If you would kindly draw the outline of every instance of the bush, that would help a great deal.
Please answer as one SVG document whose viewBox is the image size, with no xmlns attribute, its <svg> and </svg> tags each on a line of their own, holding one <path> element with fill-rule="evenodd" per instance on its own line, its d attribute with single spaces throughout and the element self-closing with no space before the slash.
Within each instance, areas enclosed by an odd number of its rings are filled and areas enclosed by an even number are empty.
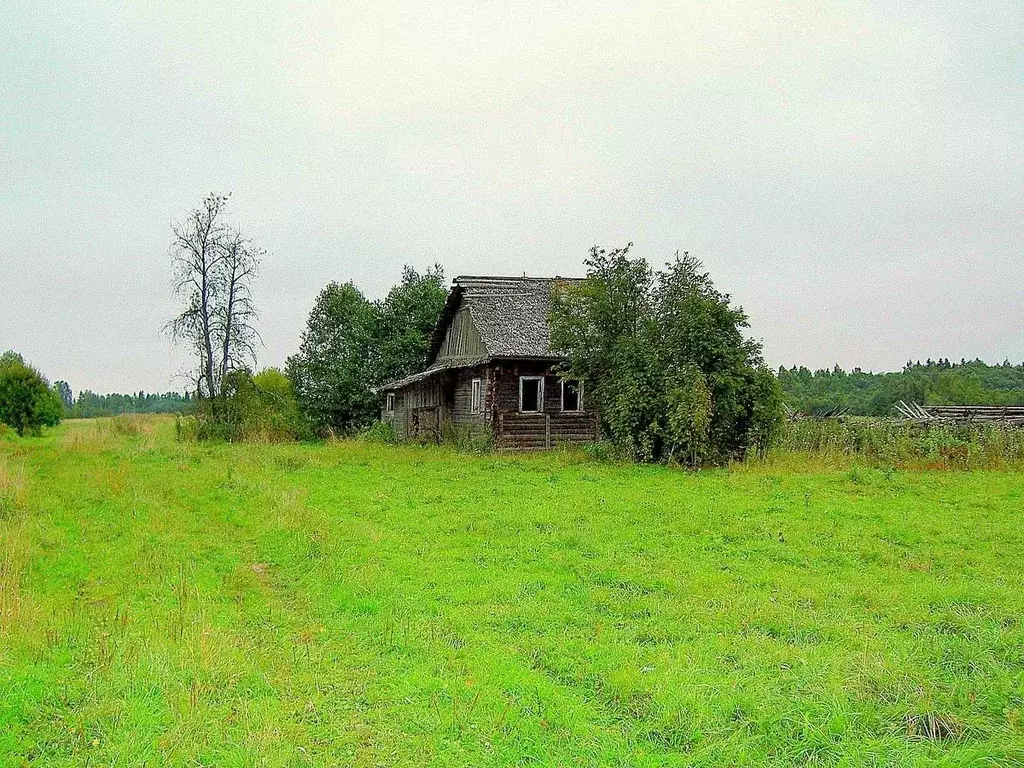
<svg viewBox="0 0 1024 768">
<path fill-rule="evenodd" d="M 392 424 L 377 420 L 357 434 L 359 439 L 366 442 L 386 444 L 393 444 L 397 442 L 395 431 Z"/>
<path fill-rule="evenodd" d="M 54 426 L 59 423 L 63 413 L 63 405 L 58 394 L 50 386 L 46 379 L 34 368 L 26 364 L 21 356 L 8 351 L 0 359 L 0 421 L 14 429 L 19 436 L 30 434 L 40 434 L 43 426 Z"/>
<path fill-rule="evenodd" d="M 197 400 L 195 417 L 179 417 L 176 421 L 176 435 L 179 440 L 222 440 L 230 442 L 283 442 L 312 438 L 312 430 L 298 408 L 291 382 L 279 369 L 269 368 L 254 376 L 246 369 L 234 370 L 223 379 L 223 395 L 217 398 Z"/>
<path fill-rule="evenodd" d="M 830 457 L 854 457 L 874 466 L 971 469 L 998 468 L 1024 463 L 1024 428 L 994 424 L 924 424 L 866 417 L 827 420 L 809 419 L 786 423 L 775 446 L 776 451 L 807 453 Z"/>
<path fill-rule="evenodd" d="M 762 360 L 760 345 L 744 336 L 748 323 L 744 311 L 731 305 L 729 296 L 718 292 L 699 262 L 687 254 L 679 255 L 661 271 L 653 272 L 645 262 L 628 258 L 629 246 L 608 252 L 594 248 L 587 260 L 588 276 L 583 282 L 559 284 L 553 296 L 551 319 L 552 347 L 568 359 L 563 375 L 583 381 L 590 401 L 600 415 L 603 434 L 622 452 L 636 460 L 677 462 L 693 467 L 723 463 L 747 453 L 766 451 L 782 422 L 782 399 L 778 381 Z"/>
</svg>

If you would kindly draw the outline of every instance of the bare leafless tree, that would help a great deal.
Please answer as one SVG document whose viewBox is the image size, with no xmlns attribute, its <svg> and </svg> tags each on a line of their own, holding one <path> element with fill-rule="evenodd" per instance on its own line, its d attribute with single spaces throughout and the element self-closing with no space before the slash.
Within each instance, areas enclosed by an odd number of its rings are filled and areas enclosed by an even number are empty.
<svg viewBox="0 0 1024 768">
<path fill-rule="evenodd" d="M 245 366 L 256 360 L 256 347 L 262 340 L 254 326 L 257 315 L 251 293 L 251 281 L 255 278 L 259 264 L 264 252 L 256 247 L 236 230 L 230 230 L 223 246 L 222 261 L 218 269 L 222 299 L 217 308 L 215 329 L 220 341 L 219 375 L 222 379 L 231 370 Z"/>
<path fill-rule="evenodd" d="M 199 360 L 193 382 L 199 397 L 212 399 L 222 394 L 222 382 L 227 372 L 255 362 L 256 346 L 260 338 L 253 325 L 257 317 L 250 289 L 263 252 L 223 220 L 228 196 L 211 194 L 180 223 L 172 224 L 171 256 L 174 273 L 174 294 L 186 304 L 184 310 L 168 324 L 167 328 L 174 339 L 191 347 Z"/>
</svg>

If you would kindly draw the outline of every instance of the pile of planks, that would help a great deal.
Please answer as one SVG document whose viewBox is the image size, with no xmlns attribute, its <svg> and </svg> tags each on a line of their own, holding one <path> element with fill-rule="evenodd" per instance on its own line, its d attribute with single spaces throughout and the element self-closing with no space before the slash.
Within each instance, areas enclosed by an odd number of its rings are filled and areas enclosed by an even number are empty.
<svg viewBox="0 0 1024 768">
<path fill-rule="evenodd" d="M 924 423 L 997 423 L 1024 426 L 1024 406 L 978 406 L 974 405 L 958 406 L 927 406 L 899 401 L 895 406 L 897 411 L 906 419 Z"/>
</svg>

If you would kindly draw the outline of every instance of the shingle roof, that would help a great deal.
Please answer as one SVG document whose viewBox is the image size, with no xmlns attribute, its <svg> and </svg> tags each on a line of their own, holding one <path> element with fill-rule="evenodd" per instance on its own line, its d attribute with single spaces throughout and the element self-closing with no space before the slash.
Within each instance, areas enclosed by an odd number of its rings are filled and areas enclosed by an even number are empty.
<svg viewBox="0 0 1024 768">
<path fill-rule="evenodd" d="M 533 358 L 556 358 L 550 347 L 550 331 L 547 318 L 551 307 L 551 292 L 557 283 L 576 279 L 558 277 L 550 278 L 482 276 L 460 276 L 455 278 L 448 304 L 439 324 L 435 338 L 434 353 L 439 347 L 450 318 L 459 305 L 467 306 L 490 357 Z"/>
<path fill-rule="evenodd" d="M 490 358 L 486 357 L 466 358 L 450 358 L 438 361 L 424 370 L 398 380 L 392 381 L 371 389 L 375 393 L 396 390 L 427 378 L 441 371 L 472 367 L 486 363 Z"/>
<path fill-rule="evenodd" d="M 552 278 L 485 276 L 460 276 L 455 278 L 444 310 L 433 334 L 427 368 L 423 371 L 379 387 L 377 391 L 398 389 L 426 378 L 442 370 L 476 366 L 494 358 L 559 358 L 551 350 L 548 317 L 550 311 L 552 290 L 559 283 L 579 281 L 579 278 Z M 461 306 L 467 307 L 487 352 L 483 357 L 435 359 L 449 325 Z"/>
</svg>

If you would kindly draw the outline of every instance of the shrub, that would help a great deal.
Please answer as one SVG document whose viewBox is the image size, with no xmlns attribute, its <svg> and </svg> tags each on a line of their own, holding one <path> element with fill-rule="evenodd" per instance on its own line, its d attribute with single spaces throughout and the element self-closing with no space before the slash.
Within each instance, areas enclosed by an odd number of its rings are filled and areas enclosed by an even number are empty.
<svg viewBox="0 0 1024 768">
<path fill-rule="evenodd" d="M 228 373 L 223 380 L 223 395 L 213 400 L 198 399 L 194 417 L 179 417 L 176 421 L 176 436 L 181 441 L 210 440 L 268 442 L 283 442 L 312 437 L 312 430 L 298 408 L 291 382 L 286 375 L 277 369 L 269 368 L 254 376 L 247 370 L 241 369 Z"/>
<path fill-rule="evenodd" d="M 397 442 L 395 431 L 393 425 L 389 423 L 381 421 L 376 421 L 361 431 L 358 435 L 359 439 L 364 441 L 373 443 L 392 444 Z"/>
<path fill-rule="evenodd" d="M 553 295 L 551 319 L 552 347 L 568 359 L 563 375 L 584 381 L 588 397 L 600 415 L 602 431 L 626 456 L 645 461 L 674 461 L 695 467 L 726 462 L 751 450 L 764 452 L 782 424 L 782 397 L 776 377 L 763 363 L 760 345 L 744 336 L 748 323 L 743 309 L 731 305 L 729 296 L 718 292 L 699 261 L 684 253 L 662 270 L 654 273 L 645 262 L 628 258 L 628 246 L 608 252 L 594 247 L 587 260 L 588 274 L 584 282 L 559 284 Z"/>
<path fill-rule="evenodd" d="M 808 419 L 786 423 L 775 445 L 776 450 L 840 457 L 853 457 L 877 466 L 909 466 L 968 469 L 997 468 L 1024 463 L 1024 428 L 994 424 L 924 424 L 866 417 L 851 417 L 842 419 Z"/>
<path fill-rule="evenodd" d="M 0 359 L 0 420 L 15 430 L 19 436 L 40 433 L 43 426 L 54 426 L 59 423 L 63 413 L 63 405 L 58 394 L 50 386 L 46 379 L 34 368 L 26 364 L 20 355 L 8 351 Z"/>
</svg>

